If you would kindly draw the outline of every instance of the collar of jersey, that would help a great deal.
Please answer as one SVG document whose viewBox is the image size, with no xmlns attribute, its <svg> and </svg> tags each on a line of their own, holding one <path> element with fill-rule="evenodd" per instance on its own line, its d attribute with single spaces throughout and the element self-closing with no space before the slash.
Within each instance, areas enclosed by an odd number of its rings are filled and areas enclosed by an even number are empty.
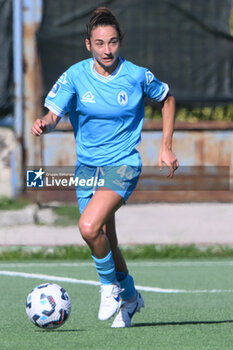
<svg viewBox="0 0 233 350">
<path fill-rule="evenodd" d="M 102 81 L 107 83 L 108 82 L 112 80 L 118 75 L 122 68 L 124 60 L 120 57 L 119 58 L 119 63 L 114 72 L 110 75 L 106 77 L 101 75 L 102 74 L 97 73 L 95 69 L 94 68 L 94 60 L 93 58 L 90 62 L 92 74 L 98 79 Z"/>
</svg>

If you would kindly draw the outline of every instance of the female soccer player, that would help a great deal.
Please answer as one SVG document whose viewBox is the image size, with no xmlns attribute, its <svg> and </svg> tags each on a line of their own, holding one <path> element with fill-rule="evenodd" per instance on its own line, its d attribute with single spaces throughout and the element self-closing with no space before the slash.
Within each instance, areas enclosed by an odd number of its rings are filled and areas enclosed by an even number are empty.
<svg viewBox="0 0 233 350">
<path fill-rule="evenodd" d="M 70 67 L 57 81 L 45 100 L 45 105 L 50 111 L 41 119 L 37 119 L 31 129 L 33 134 L 37 136 L 51 131 L 55 128 L 61 117 L 68 113 L 74 132 L 76 143 L 77 162 L 75 176 L 87 179 L 94 178 L 102 181 L 103 186 L 99 186 L 99 182 L 95 183 L 95 188 L 87 187 L 77 187 L 76 191 L 81 215 L 79 222 L 79 228 L 83 238 L 91 249 L 92 255 L 101 283 L 101 300 L 98 316 L 99 320 L 106 320 L 118 313 L 111 327 L 130 327 L 132 316 L 144 306 L 144 302 L 139 292 L 135 289 L 134 280 L 128 271 L 126 263 L 118 246 L 114 217 L 115 213 L 127 200 L 136 186 L 140 174 L 141 164 L 140 156 L 136 148 L 140 141 L 144 115 L 144 95 L 162 104 L 163 128 L 163 135 L 158 162 L 161 169 L 163 162 L 169 167 L 169 177 L 173 176 L 174 172 L 178 167 L 178 161 L 172 150 L 172 139 L 175 110 L 175 102 L 174 97 L 170 95 L 168 85 L 159 81 L 148 69 L 140 67 L 120 57 L 120 46 L 123 37 L 117 20 L 110 10 L 104 7 L 99 7 L 93 14 L 87 26 L 86 47 L 93 57 L 80 62 Z"/>
</svg>

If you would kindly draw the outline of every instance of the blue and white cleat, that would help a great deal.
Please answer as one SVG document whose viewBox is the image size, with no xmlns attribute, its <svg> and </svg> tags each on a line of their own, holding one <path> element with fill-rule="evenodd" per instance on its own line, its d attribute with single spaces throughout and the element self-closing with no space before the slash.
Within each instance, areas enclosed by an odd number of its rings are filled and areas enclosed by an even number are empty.
<svg viewBox="0 0 233 350">
<path fill-rule="evenodd" d="M 120 301 L 120 296 L 119 296 L 122 291 L 117 281 L 116 283 L 108 285 L 101 285 L 101 291 L 100 289 L 101 295 L 101 299 L 99 311 L 98 316 L 99 320 L 103 321 L 108 319 L 112 317 L 119 309 Z"/>
<path fill-rule="evenodd" d="M 119 328 L 130 327 L 132 318 L 137 311 L 138 313 L 143 306 L 144 308 L 144 301 L 139 292 L 138 291 L 135 300 L 130 302 L 124 301 L 122 301 L 120 306 L 119 311 L 111 327 L 114 328 Z"/>
</svg>

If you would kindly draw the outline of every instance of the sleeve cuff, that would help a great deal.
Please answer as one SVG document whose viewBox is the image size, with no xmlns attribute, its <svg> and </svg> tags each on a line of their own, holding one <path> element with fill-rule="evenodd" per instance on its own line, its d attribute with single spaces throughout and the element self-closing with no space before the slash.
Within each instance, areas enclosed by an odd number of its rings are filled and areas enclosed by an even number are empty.
<svg viewBox="0 0 233 350">
<path fill-rule="evenodd" d="M 160 102 L 162 102 L 165 98 L 167 95 L 169 91 L 169 86 L 168 85 L 164 83 L 164 87 L 165 87 L 164 91 L 160 97 L 157 101 Z"/>
<path fill-rule="evenodd" d="M 49 101 L 45 101 L 44 106 L 49 109 L 49 110 L 55 114 L 60 117 L 63 117 L 66 113 L 67 112 L 63 110 L 53 103 L 54 102 Z"/>
</svg>

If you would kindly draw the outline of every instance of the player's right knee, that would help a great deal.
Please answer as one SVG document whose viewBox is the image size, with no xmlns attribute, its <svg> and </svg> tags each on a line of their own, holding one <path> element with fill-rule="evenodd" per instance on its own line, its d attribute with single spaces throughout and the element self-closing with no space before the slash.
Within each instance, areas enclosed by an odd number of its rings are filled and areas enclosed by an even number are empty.
<svg viewBox="0 0 233 350">
<path fill-rule="evenodd" d="M 79 222 L 79 229 L 82 236 L 85 241 L 88 242 L 94 241 L 98 236 L 100 234 L 99 229 L 93 222 L 86 220 L 88 219 L 83 219 L 81 218 Z"/>
</svg>

